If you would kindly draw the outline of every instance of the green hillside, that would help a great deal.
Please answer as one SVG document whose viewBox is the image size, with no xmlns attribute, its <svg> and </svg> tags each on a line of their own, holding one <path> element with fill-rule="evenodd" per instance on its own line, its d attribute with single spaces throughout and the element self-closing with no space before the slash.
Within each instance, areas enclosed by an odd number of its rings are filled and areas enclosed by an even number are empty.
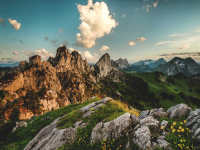
<svg viewBox="0 0 200 150">
<path fill-rule="evenodd" d="M 97 101 L 101 99 L 97 98 L 94 98 L 92 99 L 87 101 L 83 103 L 77 103 L 55 110 L 49 112 L 43 115 L 37 117 L 29 121 L 27 121 L 27 127 L 22 127 L 18 129 L 14 132 L 11 132 L 13 127 L 14 127 L 15 123 L 11 121 L 3 125 L 0 125 L 0 146 L 1 150 L 20 150 L 24 149 L 27 144 L 34 138 L 41 129 L 50 124 L 57 118 L 66 115 L 61 121 L 57 123 L 57 127 L 60 129 L 69 127 L 73 125 L 82 115 L 80 111 L 77 110 L 89 104 Z M 97 110 L 95 110 L 96 113 L 90 119 L 89 125 L 84 130 L 84 131 L 77 133 L 79 134 L 77 138 L 86 137 L 84 140 L 84 145 L 78 144 L 78 140 L 74 143 L 70 145 L 66 145 L 62 147 L 65 149 L 82 149 L 80 148 L 89 149 L 87 148 L 92 149 L 96 147 L 96 149 L 99 149 L 99 145 L 96 145 L 90 146 L 90 137 L 92 130 L 96 124 L 100 122 L 101 121 L 106 122 L 115 119 L 120 116 L 127 112 L 131 114 L 136 114 L 134 115 L 139 116 L 139 111 L 135 109 L 133 110 L 126 108 L 127 106 L 119 101 L 113 101 L 106 103 L 106 105 Z M 127 138 L 125 139 L 122 138 L 117 141 L 113 143 L 113 148 L 116 148 L 115 149 L 121 145 L 125 146 L 124 140 L 127 140 Z M 52 119 L 48 120 L 44 120 L 42 119 L 46 117 L 50 117 Z M 88 119 L 83 120 L 88 122 Z"/>
<path fill-rule="evenodd" d="M 186 103 L 190 105 L 193 109 L 197 104 L 199 108 L 200 100 L 200 96 L 197 91 L 199 88 L 198 84 L 196 84 L 193 80 L 186 76 L 182 74 L 178 74 L 173 76 L 168 76 L 158 72 L 150 72 L 146 73 L 133 73 L 132 75 L 136 77 L 140 77 L 140 78 L 144 79 L 144 81 L 148 83 L 150 89 L 150 93 L 151 92 L 155 93 L 155 97 L 159 99 L 162 107 L 166 110 L 170 107 L 176 104 L 182 103 Z M 180 96 L 183 92 L 185 95 L 186 96 Z M 165 92 L 166 93 L 169 95 L 172 95 L 170 96 L 166 96 Z"/>
</svg>

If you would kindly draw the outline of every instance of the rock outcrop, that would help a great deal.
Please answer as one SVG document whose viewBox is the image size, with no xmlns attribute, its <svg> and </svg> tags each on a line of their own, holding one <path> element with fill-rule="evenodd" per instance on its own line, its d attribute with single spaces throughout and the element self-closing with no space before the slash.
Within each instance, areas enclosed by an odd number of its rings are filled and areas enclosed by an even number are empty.
<svg viewBox="0 0 200 150">
<path fill-rule="evenodd" d="M 64 129 L 59 129 L 56 127 L 57 123 L 65 116 L 61 117 L 60 117 L 55 120 L 49 125 L 44 128 L 35 136 L 33 140 L 28 143 L 24 150 L 39 150 L 37 149 L 44 150 L 55 150 L 63 145 L 69 143 L 67 144 L 73 143 L 76 137 L 76 132 L 78 128 L 84 128 L 87 124 L 88 123 L 83 123 L 83 121 L 78 121 L 75 123 L 74 123 L 73 127 L 71 127 Z M 107 97 L 95 102 L 90 104 L 78 110 L 86 113 L 90 111 L 91 108 L 94 108 L 93 109 L 101 107 L 103 105 L 99 105 L 101 104 L 106 105 L 104 104 L 113 99 Z"/>
<path fill-rule="evenodd" d="M 24 126 L 25 128 L 27 125 L 28 124 L 24 121 L 19 121 L 15 123 L 17 124 L 16 125 L 13 129 L 12 132 L 13 132 L 19 128 Z"/>
</svg>

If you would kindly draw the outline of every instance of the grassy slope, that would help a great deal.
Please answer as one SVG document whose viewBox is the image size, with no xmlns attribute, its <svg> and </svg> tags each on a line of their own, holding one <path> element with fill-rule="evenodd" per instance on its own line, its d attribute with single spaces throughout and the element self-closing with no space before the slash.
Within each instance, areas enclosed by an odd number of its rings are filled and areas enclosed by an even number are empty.
<svg viewBox="0 0 200 150">
<path fill-rule="evenodd" d="M 198 98 L 200 98 L 200 96 L 195 90 L 197 87 L 197 85 L 193 85 L 191 88 L 189 85 L 187 79 L 179 78 L 172 77 L 172 78 L 175 82 L 175 84 L 167 82 L 167 78 L 170 78 L 166 75 L 162 76 L 160 79 L 167 84 L 165 84 L 161 82 L 159 82 L 155 80 L 155 72 L 151 72 L 147 73 L 137 73 L 131 74 L 138 77 L 140 77 L 145 80 L 148 84 L 150 88 L 150 91 L 155 93 L 156 94 L 156 98 L 159 98 L 161 103 L 161 106 L 166 110 L 170 107 L 176 104 L 185 103 L 186 103 L 178 94 L 179 92 L 183 92 L 188 96 L 194 96 Z M 161 96 L 162 91 L 163 92 L 167 92 L 168 94 L 172 94 L 176 97 L 175 98 L 174 100 L 167 99 L 169 100 L 163 100 Z M 193 89 L 192 90 L 190 93 L 189 89 Z M 168 84 L 169 86 L 165 85 Z M 177 91 L 173 90 L 176 89 Z"/>
<path fill-rule="evenodd" d="M 31 124 L 29 120 L 27 123 L 27 127 L 24 127 L 20 128 L 14 132 L 13 133 L 10 131 L 5 131 L 5 129 L 7 125 L 3 126 L 0 126 L 0 134 L 2 137 L 3 133 L 4 132 L 8 132 L 0 140 L 0 147 L 1 149 L 12 150 L 20 150 L 25 148 L 29 141 L 31 141 L 42 128 L 48 125 L 52 122 L 57 118 L 73 111 L 83 107 L 89 104 L 98 100 L 100 99 L 98 98 L 94 98 L 94 99 L 87 101 L 83 103 L 77 103 L 69 105 L 70 106 L 63 107 L 59 109 L 51 111 L 41 116 L 36 117 L 32 123 Z M 44 120 L 42 121 L 43 118 L 47 116 L 53 118 L 50 120 Z M 11 147 L 10 144 L 15 144 L 15 147 Z"/>
<path fill-rule="evenodd" d="M 10 129 L 9 134 L 5 129 L 7 125 L 3 126 L 0 126 L 0 135 L 2 136 L 3 132 L 7 132 L 7 134 L 0 141 L 0 148 L 3 150 L 20 150 L 24 149 L 27 144 L 34 138 L 41 129 L 48 125 L 52 122 L 57 118 L 66 114 L 69 114 L 62 120 L 58 124 L 58 128 L 66 128 L 73 125 L 80 117 L 80 113 L 77 113 L 77 110 L 89 104 L 98 100 L 100 99 L 98 98 L 92 98 L 94 99 L 81 103 L 71 104 L 71 105 L 49 112 L 41 116 L 36 117 L 32 123 L 31 124 L 29 120 L 27 123 L 27 127 L 22 127 L 12 133 Z M 138 117 L 140 112 L 136 110 L 132 110 L 126 109 L 126 105 L 118 101 L 114 101 L 107 104 L 106 103 L 106 107 L 102 107 L 93 117 L 93 120 L 87 128 L 89 130 L 88 131 L 84 133 L 91 133 L 92 128 L 99 122 L 103 120 L 106 122 L 115 119 L 121 115 L 127 112 L 131 113 L 132 114 L 136 114 Z M 41 120 L 45 117 L 51 117 L 51 120 Z M 13 148 L 11 144 L 15 145 Z M 83 121 L 88 121 L 87 119 Z"/>
</svg>

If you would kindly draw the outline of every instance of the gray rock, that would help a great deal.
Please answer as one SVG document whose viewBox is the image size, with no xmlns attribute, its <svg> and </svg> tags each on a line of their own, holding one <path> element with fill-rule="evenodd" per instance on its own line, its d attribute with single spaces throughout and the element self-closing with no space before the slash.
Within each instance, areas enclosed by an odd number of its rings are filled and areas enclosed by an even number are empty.
<svg viewBox="0 0 200 150">
<path fill-rule="evenodd" d="M 79 121 L 74 124 L 75 128 L 70 127 L 65 129 L 60 129 L 59 131 L 56 127 L 57 122 L 58 122 L 64 117 L 60 117 L 55 120 L 49 125 L 45 127 L 35 136 L 33 140 L 28 143 L 24 150 L 39 150 L 37 149 L 44 150 L 54 150 L 62 146 L 63 145 L 68 143 L 69 144 L 75 141 L 76 136 L 76 132 L 78 127 L 83 128 L 88 124 L 86 123 L 82 123 L 82 121 Z"/>
<path fill-rule="evenodd" d="M 135 122 L 139 121 L 138 117 L 134 114 L 130 116 L 132 117 L 131 118 L 133 122 Z"/>
<path fill-rule="evenodd" d="M 106 97 L 96 102 L 94 102 L 84 107 L 79 109 L 81 112 L 86 112 L 90 110 L 92 108 L 96 109 L 103 105 L 104 104 L 105 104 L 109 101 L 113 99 L 109 97 Z M 97 105 L 100 104 L 101 103 L 101 105 Z"/>
<path fill-rule="evenodd" d="M 125 147 L 126 150 L 129 149 L 130 149 L 130 142 L 128 141 Z"/>
<path fill-rule="evenodd" d="M 138 147 L 142 150 L 150 150 L 151 146 L 152 146 L 151 141 L 151 134 L 148 126 L 142 126 L 142 127 L 137 129 L 134 134 L 133 138 L 133 142 L 138 145 Z"/>
<path fill-rule="evenodd" d="M 130 113 L 125 113 L 125 114 L 121 116 L 114 120 L 104 123 L 100 122 L 96 125 L 92 131 L 91 138 L 91 144 L 98 143 L 99 143 L 103 140 L 107 139 L 108 140 L 109 138 L 113 139 L 117 139 L 123 135 L 122 133 L 130 127 L 131 127 L 132 123 L 133 123 L 131 117 Z"/>
<path fill-rule="evenodd" d="M 164 120 L 161 122 L 160 129 L 163 125 L 163 130 L 165 130 L 168 124 L 168 121 Z"/>
<path fill-rule="evenodd" d="M 181 116 L 186 117 L 187 117 L 192 110 L 188 105 L 184 104 L 180 103 L 182 104 L 179 104 L 175 106 L 170 107 L 170 108 L 166 111 L 170 113 L 170 118 L 181 117 Z"/>
<path fill-rule="evenodd" d="M 28 124 L 24 121 L 18 121 L 20 122 L 16 122 L 16 126 L 13 128 L 12 132 L 13 132 L 19 128 L 24 126 L 25 128 L 27 125 Z"/>
<path fill-rule="evenodd" d="M 89 111 L 83 115 L 82 118 L 88 118 L 93 114 L 96 112 L 94 111 Z"/>
<path fill-rule="evenodd" d="M 159 123 L 159 121 L 158 120 L 153 118 L 152 116 L 149 116 L 145 118 L 140 120 L 140 125 L 143 126 L 147 126 L 151 127 L 155 129 L 158 129 Z"/>
<path fill-rule="evenodd" d="M 166 116 L 167 115 L 163 108 L 158 108 L 160 109 L 155 108 L 155 109 L 143 111 L 141 112 L 138 118 L 141 119 L 142 119 L 148 116 L 153 116 L 157 118 L 160 117 Z"/>
</svg>

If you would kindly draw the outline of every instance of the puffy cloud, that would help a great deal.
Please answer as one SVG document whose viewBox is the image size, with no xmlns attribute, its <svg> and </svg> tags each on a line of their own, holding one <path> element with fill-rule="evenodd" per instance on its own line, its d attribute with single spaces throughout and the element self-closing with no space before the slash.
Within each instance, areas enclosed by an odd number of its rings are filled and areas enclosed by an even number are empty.
<svg viewBox="0 0 200 150">
<path fill-rule="evenodd" d="M 128 41 L 130 42 L 126 42 L 131 46 L 135 46 L 136 44 L 136 43 L 132 41 Z"/>
<path fill-rule="evenodd" d="M 61 47 L 64 45 L 60 44 Z"/>
<path fill-rule="evenodd" d="M 146 12 L 149 12 L 149 8 L 146 8 Z"/>
<path fill-rule="evenodd" d="M 76 49 L 70 47 L 68 50 L 71 52 L 76 51 L 78 50 L 74 50 Z M 79 54 L 81 54 L 81 51 L 78 51 Z"/>
<path fill-rule="evenodd" d="M 2 25 L 6 26 L 5 22 L 4 24 L 4 19 L 0 18 L 0 23 L 2 23 Z"/>
<path fill-rule="evenodd" d="M 15 52 L 12 53 L 15 55 L 19 55 L 19 53 Z"/>
<path fill-rule="evenodd" d="M 142 37 L 140 38 L 138 38 L 134 40 L 129 40 L 129 42 L 126 42 L 131 46 L 135 46 L 136 44 L 134 41 L 142 42 L 146 40 L 148 40 Z"/>
<path fill-rule="evenodd" d="M 188 45 L 178 48 L 181 49 L 185 49 L 189 47 L 190 45 L 189 43 Z"/>
<path fill-rule="evenodd" d="M 157 0 L 157 1 L 153 3 L 153 7 L 157 7 L 159 1 Z"/>
<path fill-rule="evenodd" d="M 101 47 L 100 51 L 102 51 L 102 52 L 107 50 L 110 49 L 108 46 L 105 46 Z"/>
<path fill-rule="evenodd" d="M 200 27 L 197 27 L 196 32 L 200 32 Z"/>
<path fill-rule="evenodd" d="M 64 28 L 60 29 L 57 30 L 61 33 L 64 31 Z"/>
<path fill-rule="evenodd" d="M 148 40 L 142 37 L 140 38 L 135 39 L 139 42 L 144 42 L 142 41 Z"/>
<path fill-rule="evenodd" d="M 98 55 L 96 54 L 93 56 L 91 55 L 89 51 L 86 51 L 82 53 L 82 56 L 85 60 L 86 58 L 88 62 L 92 63 L 96 63 L 98 61 L 98 57 L 97 59 Z"/>
<path fill-rule="evenodd" d="M 80 14 L 80 15 L 79 19 L 82 21 L 78 28 L 81 32 L 76 34 L 76 39 L 77 43 L 74 45 L 79 46 L 90 48 L 95 45 L 95 40 L 102 37 L 106 34 L 112 33 L 111 32 L 112 28 L 114 28 L 119 24 L 115 22 L 115 19 L 112 19 L 112 15 L 109 15 L 110 12 L 109 11 L 108 7 L 105 2 L 100 2 L 102 3 L 97 2 L 93 4 L 93 2 L 92 0 L 88 0 L 88 4 L 86 5 L 82 5 L 78 4 L 77 7 Z"/>
<path fill-rule="evenodd" d="M 19 30 L 21 26 L 21 23 L 18 23 L 17 20 L 12 20 L 10 17 L 8 20 L 11 25 L 17 30 Z"/>
<path fill-rule="evenodd" d="M 41 50 L 36 50 L 33 52 L 29 52 L 29 53 L 22 51 L 23 53 L 29 57 L 31 57 L 35 55 L 37 55 L 41 56 L 42 61 L 43 60 L 47 60 L 51 55 L 51 57 L 55 56 L 51 53 L 50 53 L 44 49 L 39 49 Z"/>
<path fill-rule="evenodd" d="M 126 17 L 126 14 L 123 15 L 121 17 L 125 18 L 123 17 Z"/>
<path fill-rule="evenodd" d="M 146 4 L 146 8 L 152 7 L 153 6 L 147 5 Z"/>
</svg>

